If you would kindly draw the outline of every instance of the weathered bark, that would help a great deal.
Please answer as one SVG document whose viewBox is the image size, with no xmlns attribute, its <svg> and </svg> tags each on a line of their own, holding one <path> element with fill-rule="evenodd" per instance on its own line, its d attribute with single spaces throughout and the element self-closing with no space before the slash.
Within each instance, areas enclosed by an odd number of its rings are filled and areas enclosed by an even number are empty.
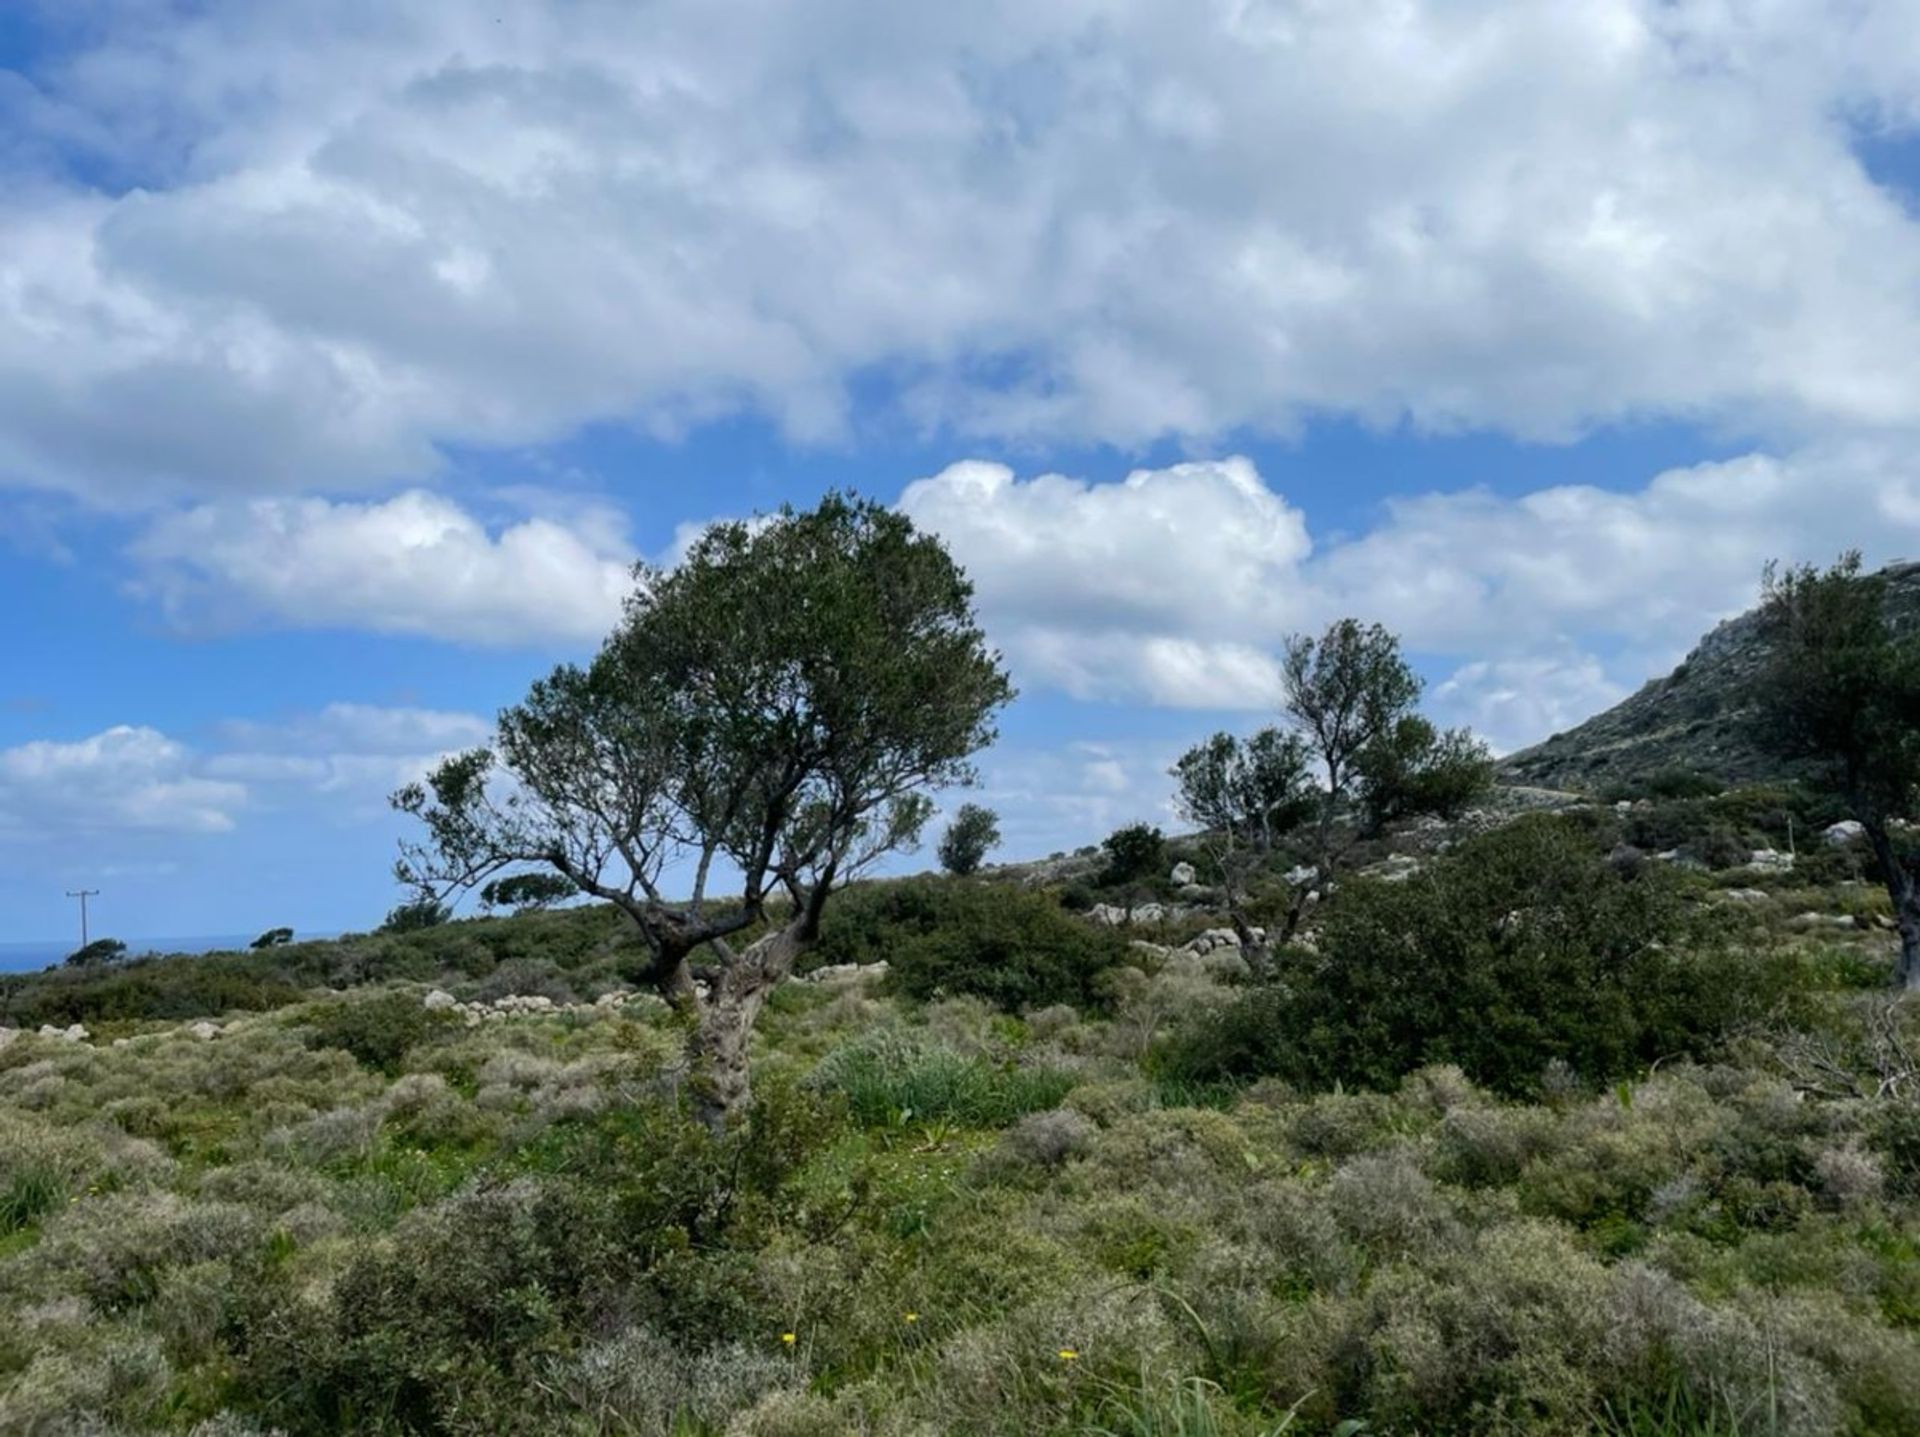
<svg viewBox="0 0 1920 1437">
<path fill-rule="evenodd" d="M 1238 940 L 1241 957 L 1254 977 L 1263 980 L 1271 977 L 1273 969 L 1273 944 L 1265 938 L 1256 935 L 1237 900 L 1229 898 L 1229 920 Z"/>
<path fill-rule="evenodd" d="M 1901 951 L 1895 972 L 1895 986 L 1907 991 L 1920 990 L 1920 884 L 1916 883 L 1913 869 L 1896 852 L 1884 823 L 1876 819 L 1862 822 L 1870 844 L 1881 867 L 1900 936 Z"/>
<path fill-rule="evenodd" d="M 795 962 L 813 943 L 805 923 L 795 922 L 762 937 L 721 966 L 704 997 L 696 997 L 696 1025 L 690 1048 L 690 1091 L 697 1119 L 717 1135 L 741 1124 L 751 1106 L 750 1045 L 754 1024 L 769 992 L 790 974 Z"/>
</svg>

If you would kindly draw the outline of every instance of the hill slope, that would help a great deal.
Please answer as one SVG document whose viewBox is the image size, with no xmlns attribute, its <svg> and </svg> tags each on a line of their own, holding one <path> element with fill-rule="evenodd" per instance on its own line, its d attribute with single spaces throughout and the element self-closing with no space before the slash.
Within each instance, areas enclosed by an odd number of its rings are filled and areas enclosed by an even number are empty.
<svg viewBox="0 0 1920 1437">
<path fill-rule="evenodd" d="M 1619 705 L 1502 762 L 1502 776 L 1511 782 L 1569 790 L 1595 789 L 1611 782 L 1638 782 L 1664 770 L 1688 769 L 1731 783 L 1758 782 L 1793 777 L 1789 769 L 1756 748 L 1747 732 L 1748 704 L 1744 694 L 1767 655 L 1756 608 L 1714 628 L 1670 675 L 1651 681 Z M 1888 581 L 1888 615 L 1899 629 L 1920 624 L 1920 563 L 1899 563 L 1880 571 Z"/>
</svg>

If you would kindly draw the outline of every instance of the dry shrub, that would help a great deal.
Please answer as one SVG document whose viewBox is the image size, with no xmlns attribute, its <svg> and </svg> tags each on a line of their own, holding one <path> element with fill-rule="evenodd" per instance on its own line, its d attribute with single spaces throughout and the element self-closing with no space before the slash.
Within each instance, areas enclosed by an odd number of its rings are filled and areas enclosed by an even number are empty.
<svg viewBox="0 0 1920 1437">
<path fill-rule="evenodd" d="M 693 1426 L 706 1431 L 715 1430 L 771 1392 L 796 1387 L 803 1374 L 786 1355 L 735 1344 L 695 1352 L 644 1327 L 633 1327 L 590 1344 L 552 1368 L 550 1380 L 564 1410 L 586 1418 L 594 1431 L 633 1437 L 673 1437 Z"/>
</svg>

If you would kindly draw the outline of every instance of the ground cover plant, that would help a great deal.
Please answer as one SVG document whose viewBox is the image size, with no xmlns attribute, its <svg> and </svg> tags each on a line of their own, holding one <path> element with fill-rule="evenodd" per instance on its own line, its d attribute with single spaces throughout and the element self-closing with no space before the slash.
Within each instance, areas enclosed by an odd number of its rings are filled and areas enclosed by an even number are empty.
<svg viewBox="0 0 1920 1437">
<path fill-rule="evenodd" d="M 1329 894 L 1269 979 L 1247 974 L 1231 939 L 1214 953 L 1135 942 L 1061 906 L 1062 885 L 936 877 L 850 888 L 822 930 L 819 971 L 775 988 L 754 1031 L 754 1120 L 716 1134 L 689 1100 L 684 1018 L 646 991 L 615 917 L 591 905 L 245 954 L 30 976 L 9 988 L 15 1014 L 81 1013 L 84 1041 L 23 1026 L 0 1049 L 0 1432 L 742 1434 L 1910 1433 L 1920 1422 L 1920 1017 L 1886 982 L 1896 947 L 1878 885 L 1784 875 L 1736 902 L 1722 876 L 1615 856 L 1622 816 L 1604 806 L 1467 826 L 1406 877 L 1354 876 Z"/>
</svg>

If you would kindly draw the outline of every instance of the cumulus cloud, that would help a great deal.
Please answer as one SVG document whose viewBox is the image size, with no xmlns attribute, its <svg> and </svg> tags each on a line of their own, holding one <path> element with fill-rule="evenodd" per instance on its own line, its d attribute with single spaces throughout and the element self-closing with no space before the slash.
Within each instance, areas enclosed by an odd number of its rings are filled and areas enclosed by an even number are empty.
<svg viewBox="0 0 1920 1437">
<path fill-rule="evenodd" d="M 889 376 L 909 419 L 955 432 L 1046 442 L 1285 428 L 1317 413 L 1560 439 L 1618 417 L 1653 414 L 1804 436 L 1920 422 L 1920 225 L 1858 162 L 1854 126 L 1899 134 L 1914 123 L 1920 78 L 1905 5 L 1840 3 L 1760 8 L 1639 0 L 1557 5 L 1378 0 L 1332 5 L 1074 3 L 923 7 L 848 0 L 713 7 L 705 3 L 363 6 L 102 0 L 95 46 L 43 66 L 5 92 L 11 201 L 0 221 L 0 476 L 108 500 L 348 487 L 428 475 L 444 445 L 536 443 L 610 417 L 669 432 L 745 409 L 807 440 L 846 432 L 851 376 Z"/>
<path fill-rule="evenodd" d="M 385 810 L 385 796 L 445 754 L 486 742 L 492 727 L 476 715 L 440 710 L 338 703 L 276 721 L 236 720 L 215 726 L 211 742 L 196 748 L 147 726 L 118 725 L 80 740 L 38 740 L 0 751 L 0 839 L 46 839 L 84 835 L 128 838 L 156 834 L 206 835 L 230 832 L 247 811 L 293 807 L 352 821 Z"/>
<path fill-rule="evenodd" d="M 1591 714 L 1678 658 L 1707 625 L 1751 606 L 1767 559 L 1823 561 L 1864 539 L 1875 562 L 1920 552 L 1920 484 L 1891 445 L 1858 443 L 1803 450 L 1783 457 L 1755 455 L 1668 471 L 1629 491 L 1565 485 L 1509 498 L 1474 490 L 1393 499 L 1372 531 L 1314 546 L 1301 515 L 1242 458 L 1134 472 L 1122 483 L 1092 484 L 1048 474 L 1022 481 L 1005 467 L 967 462 L 907 486 L 900 507 L 944 539 L 975 579 L 986 624 L 1026 683 L 1087 698 L 1204 708 L 1271 708 L 1279 692 L 1274 654 L 1285 634 L 1349 615 L 1388 624 L 1420 656 L 1466 661 L 1432 694 L 1437 712 L 1478 727 L 1503 746 L 1521 745 Z"/>
<path fill-rule="evenodd" d="M 996 640 L 1021 669 L 1080 698 L 1120 697 L 1176 706 L 1235 707 L 1269 701 L 1278 691 L 1273 659 L 1259 648 L 1301 613 L 1292 579 L 1310 549 L 1304 517 L 1264 484 L 1249 460 L 1233 458 L 1133 472 L 1120 484 L 1092 484 L 1052 473 L 1020 481 L 1007 466 L 968 460 L 906 487 L 898 506 L 919 525 L 941 535 L 974 579 L 983 615 Z"/>
<path fill-rule="evenodd" d="M 456 501 L 414 490 L 382 502 L 356 503 L 310 498 L 215 502 L 182 510 L 156 520 L 132 547 L 141 575 L 135 586 L 187 627 L 266 620 L 288 627 L 362 629 L 490 644 L 597 640 L 612 626 L 631 587 L 631 558 L 617 527 L 598 513 L 573 521 L 535 516 L 492 530 Z"/>
<path fill-rule="evenodd" d="M 118 725 L 77 741 L 38 740 L 0 751 L 0 837 L 40 840 L 60 834 L 114 832 L 204 834 L 228 831 L 248 798 L 244 785 L 196 773 L 194 757 L 184 746 L 150 727 Z"/>
</svg>

